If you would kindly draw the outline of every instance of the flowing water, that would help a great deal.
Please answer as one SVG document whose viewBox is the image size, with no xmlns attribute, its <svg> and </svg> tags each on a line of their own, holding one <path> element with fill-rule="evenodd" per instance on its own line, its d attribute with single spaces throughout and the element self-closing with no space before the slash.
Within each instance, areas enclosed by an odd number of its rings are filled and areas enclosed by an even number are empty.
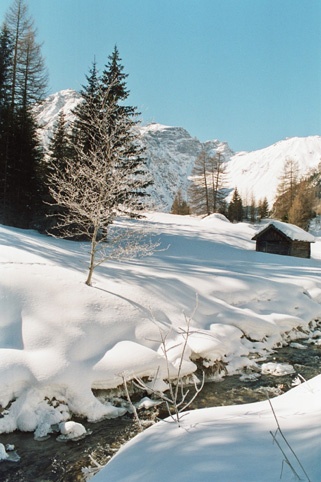
<svg viewBox="0 0 321 482">
<path fill-rule="evenodd" d="M 40 442 L 34 440 L 33 434 L 18 432 L 0 435 L 0 442 L 4 444 L 14 444 L 16 451 L 21 458 L 19 462 L 12 462 L 6 461 L 0 462 L 0 481 L 5 482 L 68 482 L 85 481 L 85 476 L 82 469 L 86 467 L 94 466 L 92 459 L 104 466 L 121 445 L 134 436 L 137 432 L 137 428 L 131 417 L 125 416 L 119 419 L 107 420 L 92 424 L 81 421 L 92 434 L 81 440 L 62 443 L 56 440 L 57 436 L 52 435 L 49 439 Z M 295 374 L 280 376 L 262 375 L 257 377 L 242 379 L 237 375 L 226 377 L 222 382 L 207 382 L 191 408 L 200 408 L 223 405 L 240 404 L 258 401 L 281 394 L 291 388 L 294 379 L 299 376 L 307 380 L 321 373 L 321 346 L 307 345 L 305 349 L 286 347 L 279 349 L 264 362 L 273 362 L 291 364 L 294 368 Z"/>
</svg>

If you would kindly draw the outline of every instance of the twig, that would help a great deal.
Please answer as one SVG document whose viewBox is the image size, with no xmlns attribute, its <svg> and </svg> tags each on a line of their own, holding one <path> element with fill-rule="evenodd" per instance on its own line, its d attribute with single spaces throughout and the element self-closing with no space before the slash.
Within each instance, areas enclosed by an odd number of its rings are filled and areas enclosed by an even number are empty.
<svg viewBox="0 0 321 482">
<path fill-rule="evenodd" d="M 283 454 L 284 454 L 283 450 L 281 449 L 279 444 L 276 440 L 276 436 L 277 432 L 279 432 L 281 436 L 295 458 L 304 474 L 309 482 L 311 482 L 311 480 L 305 470 L 298 457 L 295 452 L 290 445 L 282 431 L 280 426 L 274 409 L 272 405 L 272 403 L 268 395 L 267 395 L 270 406 L 275 420 L 277 425 L 277 430 L 274 436 L 271 432 L 270 432 L 273 438 L 276 442 Z M 289 462 L 287 458 L 287 456 L 285 460 L 287 462 L 292 469 L 295 474 L 297 475 L 291 464 Z M 298 475 L 298 479 L 301 480 L 299 476 Z"/>
<path fill-rule="evenodd" d="M 127 382 L 124 375 L 122 375 L 123 383 L 125 390 L 126 395 L 128 402 L 130 405 L 133 411 L 134 417 L 138 425 L 140 431 L 143 431 L 143 427 L 138 415 L 135 405 L 133 404 L 128 391 Z"/>
</svg>

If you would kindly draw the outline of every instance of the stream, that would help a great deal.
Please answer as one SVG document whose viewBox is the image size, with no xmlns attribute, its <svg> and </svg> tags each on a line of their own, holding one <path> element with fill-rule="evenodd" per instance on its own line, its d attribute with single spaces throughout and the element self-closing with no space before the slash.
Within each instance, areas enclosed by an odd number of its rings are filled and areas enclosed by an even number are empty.
<svg viewBox="0 0 321 482">
<path fill-rule="evenodd" d="M 0 434 L 0 443 L 13 445 L 20 458 L 19 462 L 0 461 L 0 481 L 5 482 L 73 482 L 86 480 L 83 470 L 94 466 L 93 460 L 102 465 L 106 464 L 125 442 L 137 434 L 137 428 L 131 416 L 127 415 L 117 419 L 104 420 L 94 424 L 77 420 L 93 433 L 78 441 L 58 442 L 54 433 L 49 439 L 42 441 L 35 441 L 31 433 L 16 432 L 8 434 Z M 230 376 L 219 382 L 209 382 L 204 385 L 203 389 L 190 408 L 193 409 L 224 405 L 239 404 L 266 400 L 267 395 L 271 398 L 284 392 L 291 388 L 294 380 L 298 377 L 307 380 L 321 373 L 321 346 L 312 344 L 306 345 L 301 341 L 301 348 L 288 346 L 278 349 L 267 358 L 264 363 L 271 362 L 292 365 L 296 373 L 279 376 L 264 374 L 257 376 L 244 378 L 239 375 Z M 148 418 L 148 412 L 140 415 L 141 419 Z"/>
</svg>

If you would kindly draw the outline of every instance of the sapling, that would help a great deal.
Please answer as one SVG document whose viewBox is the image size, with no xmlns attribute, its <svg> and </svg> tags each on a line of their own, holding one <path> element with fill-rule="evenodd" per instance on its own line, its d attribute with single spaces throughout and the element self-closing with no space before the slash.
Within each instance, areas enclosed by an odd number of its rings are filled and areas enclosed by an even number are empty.
<svg viewBox="0 0 321 482">
<path fill-rule="evenodd" d="M 168 394 L 165 393 L 154 388 L 153 385 L 148 385 L 140 378 L 135 378 L 134 382 L 138 388 L 148 391 L 160 398 L 166 405 L 170 417 L 180 426 L 180 422 L 182 417 L 182 413 L 192 404 L 203 388 L 205 380 L 205 375 L 203 370 L 202 379 L 198 386 L 196 377 L 193 377 L 194 387 L 194 394 L 187 400 L 190 390 L 186 388 L 184 381 L 184 377 L 182 373 L 184 359 L 188 344 L 188 340 L 191 334 L 191 323 L 197 307 L 197 302 L 196 305 L 191 316 L 187 317 L 184 313 L 186 329 L 179 328 L 178 333 L 182 336 L 184 340 L 179 360 L 178 368 L 175 377 L 173 377 L 172 370 L 172 365 L 169 356 L 169 351 L 181 346 L 180 342 L 168 348 L 167 343 L 167 339 L 170 333 L 169 331 L 165 332 L 159 328 L 161 346 L 166 364 L 166 377 L 168 385 Z M 155 319 L 153 321 L 157 323 Z"/>
</svg>

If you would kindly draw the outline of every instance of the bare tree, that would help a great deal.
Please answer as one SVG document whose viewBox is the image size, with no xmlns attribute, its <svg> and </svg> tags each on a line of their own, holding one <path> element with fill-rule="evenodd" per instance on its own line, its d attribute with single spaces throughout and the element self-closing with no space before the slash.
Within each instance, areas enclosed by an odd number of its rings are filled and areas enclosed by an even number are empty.
<svg viewBox="0 0 321 482">
<path fill-rule="evenodd" d="M 21 107 L 25 108 L 31 103 L 41 100 L 45 95 L 48 77 L 43 58 L 41 54 L 41 44 L 36 43 L 36 31 L 33 20 L 29 15 L 27 6 L 24 0 L 15 0 L 6 15 L 6 25 L 11 36 L 13 49 L 12 50 L 11 87 L 11 104 L 13 109 L 17 104 Z"/>
<path fill-rule="evenodd" d="M 129 145 L 133 142 L 138 142 L 138 130 L 135 141 L 132 126 L 132 120 L 126 116 L 118 116 L 118 104 L 110 99 L 108 88 L 100 97 L 89 112 L 84 127 L 91 138 L 90 147 L 76 143 L 72 146 L 76 153 L 76 157 L 65 159 L 64 166 L 53 165 L 49 176 L 48 185 L 50 193 L 55 202 L 62 208 L 58 215 L 58 228 L 60 237 L 74 237 L 91 241 L 89 269 L 86 284 L 91 286 L 92 276 L 95 268 L 109 257 L 115 257 L 123 255 L 129 256 L 150 254 L 156 245 L 151 243 L 142 243 L 142 235 L 130 236 L 127 232 L 124 237 L 118 233 L 112 239 L 109 235 L 109 228 L 118 215 L 130 213 L 130 217 L 138 217 L 142 206 L 141 189 L 144 184 L 144 165 L 137 165 L 137 159 L 132 163 L 130 159 L 124 158 L 124 153 L 129 151 Z M 117 245 L 117 249 L 112 253 L 110 249 L 111 245 Z M 130 135 L 125 135 L 126 131 L 130 131 Z"/>
<path fill-rule="evenodd" d="M 277 190 L 277 196 L 275 202 L 273 206 L 273 216 L 282 220 L 283 222 L 288 220 L 289 211 L 295 198 L 299 181 L 299 169 L 298 162 L 292 159 L 286 159 L 284 162 L 283 170 L 281 174 L 280 179 Z"/>
<path fill-rule="evenodd" d="M 213 156 L 209 156 L 205 151 L 202 151 L 195 162 L 191 177 L 191 184 L 189 190 L 189 197 L 191 206 L 193 211 L 199 214 L 209 214 L 218 212 L 221 205 L 225 197 L 225 193 L 223 189 L 224 184 L 225 164 L 222 154 L 218 152 Z"/>
</svg>

